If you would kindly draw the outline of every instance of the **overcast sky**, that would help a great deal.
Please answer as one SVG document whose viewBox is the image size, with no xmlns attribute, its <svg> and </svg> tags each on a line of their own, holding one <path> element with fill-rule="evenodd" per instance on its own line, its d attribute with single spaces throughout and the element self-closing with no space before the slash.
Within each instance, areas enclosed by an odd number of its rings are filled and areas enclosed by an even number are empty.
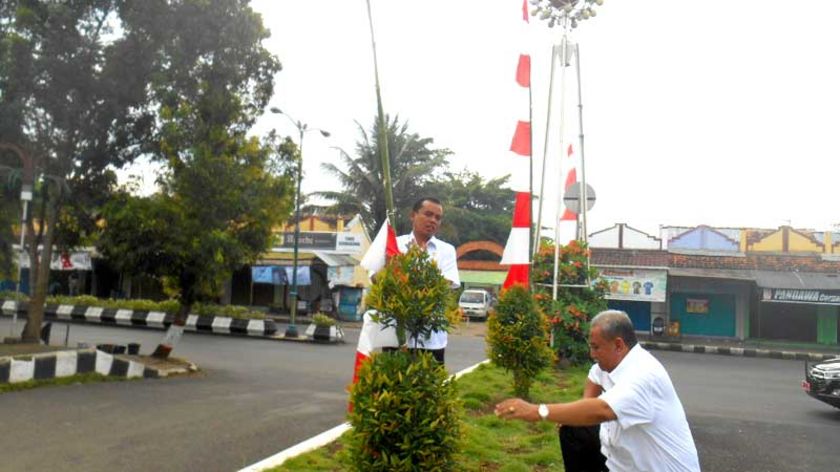
<svg viewBox="0 0 840 472">
<path fill-rule="evenodd" d="M 621 221 L 655 234 L 660 225 L 698 225 L 774 227 L 790 223 L 797 227 L 827 229 L 839 222 L 840 134 L 840 78 L 836 49 L 840 42 L 840 1 L 720 0 L 606 0 L 595 18 L 583 23 L 572 35 L 581 47 L 587 179 L 597 192 L 597 202 L 590 215 L 590 232 Z M 454 152 L 451 167 L 476 171 L 489 178 L 510 172 L 508 150 L 517 115 L 517 90 L 513 79 L 517 55 L 524 46 L 519 34 L 521 0 L 372 0 L 385 112 L 407 119 L 411 130 Z M 313 132 L 305 137 L 304 192 L 326 189 L 336 185 L 320 171 L 320 162 L 338 162 L 335 145 L 351 151 L 359 135 L 354 120 L 369 128 L 376 112 L 369 30 L 365 0 L 256 0 L 252 3 L 273 35 L 266 45 L 283 63 L 272 104 L 299 120 L 333 133 L 328 140 Z M 532 18 L 529 51 L 533 56 L 534 157 L 542 159 L 551 45 L 559 41 L 559 32 Z M 297 137 L 294 127 L 281 116 L 269 115 L 258 122 L 256 134 L 272 129 Z M 553 171 L 547 185 L 555 188 L 559 177 Z M 576 115 L 568 116 L 568 126 L 577 127 Z"/>
</svg>

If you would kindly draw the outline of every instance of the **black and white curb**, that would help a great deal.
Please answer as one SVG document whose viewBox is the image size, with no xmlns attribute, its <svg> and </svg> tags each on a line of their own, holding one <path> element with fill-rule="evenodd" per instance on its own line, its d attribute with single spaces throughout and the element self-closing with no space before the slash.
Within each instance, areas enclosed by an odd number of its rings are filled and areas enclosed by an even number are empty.
<svg viewBox="0 0 840 472">
<path fill-rule="evenodd" d="M 61 351 L 21 356 L 0 358 L 0 384 L 25 382 L 32 380 L 45 380 L 95 372 L 105 376 L 125 378 L 156 378 L 160 376 L 157 370 L 148 368 L 141 363 L 121 358 L 93 349 L 84 349 L 72 351 Z"/>
<path fill-rule="evenodd" d="M 749 348 L 719 346 L 699 345 L 677 343 L 655 342 L 640 342 L 641 346 L 648 350 L 659 350 L 679 352 L 701 353 L 748 357 L 800 360 L 817 361 L 828 360 L 838 356 L 834 354 L 827 354 L 808 352 L 802 352 Z"/>
<path fill-rule="evenodd" d="M 65 321 L 129 327 L 141 327 L 161 329 L 166 329 L 173 323 L 174 315 L 163 312 L 94 307 L 74 305 L 64 305 L 46 304 L 44 317 L 46 321 Z M 265 337 L 272 336 L 278 331 L 273 320 L 244 319 L 199 315 L 189 315 L 186 321 L 185 331 L 230 335 L 240 335 L 258 337 Z M 18 316 L 26 316 L 26 303 L 17 304 L 14 300 L 3 300 L 2 305 L 2 314 L 12 315 L 17 308 Z"/>
<path fill-rule="evenodd" d="M 344 332 L 335 325 L 327 327 L 319 327 L 313 323 L 308 325 L 304 333 L 307 338 L 314 341 L 318 341 L 334 343 L 343 342 L 344 340 Z"/>
</svg>

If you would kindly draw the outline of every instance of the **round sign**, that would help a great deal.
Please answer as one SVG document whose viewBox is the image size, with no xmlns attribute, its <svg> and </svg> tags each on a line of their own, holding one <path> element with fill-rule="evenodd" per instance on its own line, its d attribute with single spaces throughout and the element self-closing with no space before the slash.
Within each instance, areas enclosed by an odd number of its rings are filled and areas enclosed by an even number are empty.
<svg viewBox="0 0 840 472">
<path fill-rule="evenodd" d="M 577 182 L 567 188 L 563 198 L 563 203 L 568 210 L 575 214 L 580 213 L 580 204 L 582 189 L 582 184 Z M 593 208 L 596 198 L 595 191 L 591 185 L 587 184 L 586 189 L 586 199 L 587 201 L 586 210 L 589 211 Z"/>
</svg>

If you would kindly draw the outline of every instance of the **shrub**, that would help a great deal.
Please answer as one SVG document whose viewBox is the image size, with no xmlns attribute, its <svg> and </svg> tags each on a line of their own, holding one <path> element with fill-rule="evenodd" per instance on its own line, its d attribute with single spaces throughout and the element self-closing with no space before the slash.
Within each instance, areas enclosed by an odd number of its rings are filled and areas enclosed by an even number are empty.
<svg viewBox="0 0 840 472">
<path fill-rule="evenodd" d="M 551 365 L 553 354 L 548 344 L 546 321 L 535 300 L 523 285 L 515 285 L 502 292 L 497 305 L 488 318 L 487 332 L 488 356 L 494 364 L 513 374 L 514 393 L 521 398 L 528 398 L 531 384 L 538 373 Z"/>
<path fill-rule="evenodd" d="M 373 316 L 374 320 L 386 326 L 395 328 L 400 345 L 406 345 L 406 334 L 411 338 L 422 340 L 429 336 L 432 331 L 447 330 L 450 325 L 449 314 L 456 305 L 453 291 L 437 266 L 426 252 L 415 245 L 411 245 L 406 253 L 392 257 L 385 269 L 378 274 L 366 300 L 368 306 L 378 312 Z"/>
<path fill-rule="evenodd" d="M 605 297 L 607 290 L 605 282 L 599 279 L 597 270 L 588 265 L 589 250 L 586 245 L 574 240 L 559 250 L 558 285 L 585 285 L 588 280 L 593 282 L 591 286 L 581 287 L 558 287 L 557 301 L 552 299 L 554 248 L 553 244 L 543 242 L 537 255 L 532 272 L 537 293 L 535 297 L 548 319 L 554 339 L 553 345 L 558 358 L 574 365 L 584 364 L 590 360 L 588 344 L 589 322 L 593 316 L 607 308 Z"/>
<path fill-rule="evenodd" d="M 351 424 L 349 452 L 353 470 L 364 472 L 387 471 L 450 471 L 456 469 L 455 455 L 458 450 L 461 434 L 460 415 L 462 407 L 458 399 L 456 382 L 448 377 L 445 367 L 436 362 L 430 353 L 422 352 L 409 353 L 403 349 L 395 352 L 376 354 L 361 368 L 358 381 L 350 393 L 354 409 L 349 415 Z"/>
<path fill-rule="evenodd" d="M 312 316 L 312 321 L 316 326 L 323 327 L 330 327 L 335 325 L 335 320 L 331 317 L 322 313 L 317 313 Z"/>
<path fill-rule="evenodd" d="M 367 305 L 379 312 L 371 317 L 383 325 L 395 328 L 401 349 L 391 353 L 376 354 L 359 370 L 359 379 L 351 391 L 352 410 L 349 416 L 353 429 L 350 451 L 355 471 L 447 471 L 455 469 L 455 455 L 459 449 L 460 427 L 460 409 L 454 380 L 449 380 L 445 367 L 435 361 L 431 354 L 423 351 L 406 351 L 406 339 L 424 339 L 434 330 L 444 330 L 450 326 L 448 316 L 456 305 L 452 290 L 436 265 L 425 251 L 412 245 L 406 253 L 392 257 L 376 278 L 367 299 Z"/>
</svg>

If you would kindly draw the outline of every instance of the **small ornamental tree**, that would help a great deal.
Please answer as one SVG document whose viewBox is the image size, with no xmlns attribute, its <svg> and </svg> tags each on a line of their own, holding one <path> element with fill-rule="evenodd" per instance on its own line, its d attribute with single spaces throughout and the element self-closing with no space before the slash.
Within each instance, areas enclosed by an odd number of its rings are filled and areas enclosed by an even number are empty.
<svg viewBox="0 0 840 472">
<path fill-rule="evenodd" d="M 515 396 L 528 399 L 531 382 L 539 372 L 550 366 L 553 359 L 553 353 L 548 344 L 548 334 L 546 320 L 535 300 L 523 285 L 515 285 L 503 291 L 497 305 L 488 318 L 488 354 L 491 361 L 498 366 L 513 374 Z"/>
<path fill-rule="evenodd" d="M 367 305 L 378 312 L 371 318 L 387 327 L 395 327 L 400 346 L 405 346 L 407 339 L 417 339 L 419 344 L 434 331 L 448 330 L 450 323 L 448 313 L 455 303 L 450 284 L 443 276 L 436 264 L 425 251 L 415 245 L 411 245 L 406 253 L 395 256 L 388 263 L 385 270 L 379 273 L 366 300 Z"/>
<path fill-rule="evenodd" d="M 456 469 L 455 456 L 458 451 L 461 432 L 460 418 L 461 406 L 457 396 L 456 383 L 450 379 L 445 367 L 434 360 L 430 353 L 407 350 L 406 341 L 413 338 L 422 340 L 434 330 L 445 330 L 451 325 L 447 315 L 454 304 L 453 293 L 437 266 L 423 249 L 412 245 L 406 253 L 394 256 L 377 276 L 366 301 L 367 305 L 379 312 L 372 317 L 383 326 L 395 328 L 401 349 L 395 352 L 376 354 L 360 369 L 358 381 L 351 389 L 352 410 L 348 415 L 352 426 L 349 453 L 352 460 L 351 469 L 358 471 L 449 471 Z"/>
<path fill-rule="evenodd" d="M 554 245 L 543 241 L 536 257 L 532 273 L 536 293 L 535 297 L 548 319 L 553 337 L 553 346 L 559 360 L 576 365 L 584 364 L 590 360 L 588 344 L 589 322 L 593 316 L 608 307 L 604 297 L 607 290 L 605 282 L 598 279 L 598 271 L 587 264 L 590 251 L 586 245 L 578 241 L 573 241 L 560 248 L 558 270 L 558 292 L 557 300 L 552 299 L 554 252 Z M 587 284 L 587 280 L 595 282 L 591 285 L 580 287 Z M 579 285 L 572 288 L 568 285 Z"/>
</svg>

